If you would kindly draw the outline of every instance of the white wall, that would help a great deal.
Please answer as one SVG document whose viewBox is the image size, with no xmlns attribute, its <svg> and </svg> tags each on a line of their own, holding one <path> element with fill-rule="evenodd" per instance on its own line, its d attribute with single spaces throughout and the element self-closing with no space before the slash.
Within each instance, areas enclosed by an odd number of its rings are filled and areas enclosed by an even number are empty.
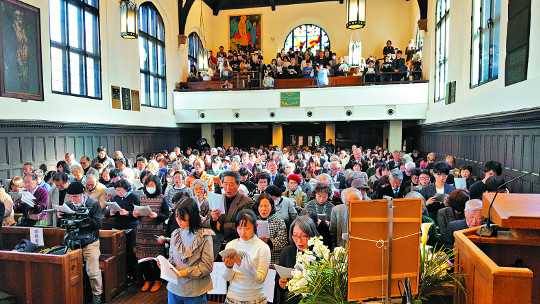
<svg viewBox="0 0 540 304">
<path fill-rule="evenodd" d="M 540 84 L 540 58 L 536 55 L 540 50 L 540 37 L 536 35 L 540 26 L 540 1 L 531 1 L 531 27 L 529 50 L 529 62 L 527 80 L 510 86 L 505 87 L 505 70 L 506 44 L 508 17 L 508 0 L 501 0 L 501 21 L 499 61 L 499 74 L 498 79 L 471 89 L 469 85 L 470 81 L 471 16 L 472 6 L 470 1 L 452 1 L 449 13 L 450 23 L 450 38 L 448 82 L 456 81 L 456 102 L 450 105 L 445 105 L 443 101 L 434 104 L 434 86 L 430 84 L 429 97 L 429 109 L 427 113 L 427 118 L 423 123 L 434 123 L 458 118 L 531 108 L 540 106 L 536 92 Z M 424 66 L 429 68 L 429 79 L 434 85 L 434 76 L 435 66 L 429 63 L 435 62 L 434 58 L 435 40 L 435 18 L 436 0 L 430 0 L 428 6 L 428 30 L 424 45 Z"/>
<path fill-rule="evenodd" d="M 323 121 L 394 120 L 413 120 L 426 119 L 428 83 L 423 83 L 398 85 L 378 85 L 355 87 L 332 87 L 320 88 L 229 91 L 174 92 L 174 105 L 177 122 L 192 123 L 226 123 L 249 122 L 283 122 L 302 121 L 306 122 Z M 280 92 L 300 91 L 300 107 L 280 107 Z M 387 109 L 395 110 L 393 115 L 387 115 Z M 351 116 L 346 116 L 347 109 L 353 112 Z M 307 111 L 312 111 L 312 118 L 306 115 Z M 200 119 L 200 113 L 204 113 L 206 118 Z M 236 112 L 240 114 L 239 118 L 233 117 Z M 270 112 L 275 112 L 275 117 L 270 117 Z"/>
</svg>

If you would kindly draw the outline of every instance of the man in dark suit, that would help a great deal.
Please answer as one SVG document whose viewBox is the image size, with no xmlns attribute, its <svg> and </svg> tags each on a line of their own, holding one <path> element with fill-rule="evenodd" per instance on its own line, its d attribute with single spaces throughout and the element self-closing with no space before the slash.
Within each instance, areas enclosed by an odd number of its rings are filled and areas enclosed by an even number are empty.
<svg viewBox="0 0 540 304">
<path fill-rule="evenodd" d="M 271 183 L 271 184 L 275 185 L 280 188 L 281 192 L 283 192 L 286 190 L 285 183 L 286 178 L 277 171 L 278 167 L 276 161 L 273 159 L 268 159 L 266 163 L 266 169 L 268 169 L 270 173 Z"/>
<path fill-rule="evenodd" d="M 453 248 L 455 240 L 453 233 L 457 231 L 465 229 L 482 225 L 485 219 L 482 213 L 482 201 L 477 199 L 473 199 L 466 202 L 465 209 L 465 219 L 461 220 L 453 221 L 449 223 L 446 231 L 446 235 L 442 236 L 443 237 L 443 241 L 448 248 Z"/>
<path fill-rule="evenodd" d="M 331 172 L 330 173 L 332 180 L 333 183 L 339 183 L 339 184 L 336 188 L 340 189 L 341 190 L 347 188 L 347 186 L 346 179 L 344 175 L 339 173 L 340 165 L 338 162 L 334 161 L 333 160 L 330 164 L 330 168 Z"/>
<path fill-rule="evenodd" d="M 404 198 L 405 185 L 402 185 L 403 174 L 399 169 L 395 169 L 390 172 L 389 177 L 390 184 L 382 188 L 379 192 L 378 199 L 383 199 L 384 196 L 388 196 L 394 198 Z"/>
<path fill-rule="evenodd" d="M 216 208 L 211 213 L 210 225 L 216 234 L 213 245 L 214 253 L 214 257 L 216 259 L 224 240 L 228 242 L 238 237 L 236 230 L 235 223 L 237 214 L 243 209 L 251 209 L 253 205 L 253 201 L 247 197 L 238 192 L 238 188 L 241 180 L 240 175 L 235 171 L 227 170 L 222 172 L 222 191 L 224 203 L 225 214 L 221 214 L 220 210 Z"/>
<path fill-rule="evenodd" d="M 408 69 L 407 64 L 406 66 L 405 60 L 402 56 L 402 52 L 403 51 L 399 50 L 396 53 L 396 57 L 397 58 L 392 61 L 392 66 L 396 74 L 393 75 L 393 80 L 396 81 L 400 81 L 406 76 Z"/>
</svg>

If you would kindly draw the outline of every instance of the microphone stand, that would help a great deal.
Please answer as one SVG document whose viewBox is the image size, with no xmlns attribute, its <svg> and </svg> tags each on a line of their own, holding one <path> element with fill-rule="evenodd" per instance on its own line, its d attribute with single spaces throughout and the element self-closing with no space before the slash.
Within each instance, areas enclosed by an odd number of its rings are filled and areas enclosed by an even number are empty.
<svg viewBox="0 0 540 304">
<path fill-rule="evenodd" d="M 498 226 L 496 225 L 492 225 L 491 220 L 491 211 L 494 204 L 494 202 L 500 190 L 505 187 L 505 186 L 518 179 L 520 179 L 524 177 L 533 173 L 532 171 L 527 173 L 526 173 L 512 179 L 507 182 L 504 183 L 498 187 L 489 207 L 488 211 L 488 215 L 486 221 L 486 226 L 481 228 L 475 232 L 475 233 L 481 237 L 493 237 L 497 235 L 497 230 Z"/>
</svg>

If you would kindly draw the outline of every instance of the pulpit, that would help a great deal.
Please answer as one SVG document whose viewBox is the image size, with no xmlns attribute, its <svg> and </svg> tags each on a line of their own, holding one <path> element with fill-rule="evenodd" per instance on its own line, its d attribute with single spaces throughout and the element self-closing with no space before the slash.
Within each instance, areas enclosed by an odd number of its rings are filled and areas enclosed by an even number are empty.
<svg viewBox="0 0 540 304">
<path fill-rule="evenodd" d="M 518 304 L 523 303 L 540 303 L 540 194 L 508 194 L 502 193 L 497 195 L 491 213 L 492 222 L 501 227 L 495 237 L 481 237 L 475 233 L 480 227 L 471 228 L 454 233 L 456 256 L 455 271 L 463 275 L 462 281 L 466 290 L 466 296 L 458 290 L 454 298 L 454 304 L 466 303 L 471 304 L 487 303 L 491 304 L 506 303 Z M 483 197 L 483 215 L 487 217 L 488 210 L 495 194 L 491 193 L 485 193 Z"/>
</svg>

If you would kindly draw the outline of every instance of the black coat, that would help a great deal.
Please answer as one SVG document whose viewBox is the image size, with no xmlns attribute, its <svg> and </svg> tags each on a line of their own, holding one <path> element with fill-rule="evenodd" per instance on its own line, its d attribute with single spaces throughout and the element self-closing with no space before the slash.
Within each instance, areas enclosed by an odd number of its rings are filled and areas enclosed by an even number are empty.
<svg viewBox="0 0 540 304">
<path fill-rule="evenodd" d="M 395 194 L 391 185 L 388 185 L 382 188 L 381 189 L 378 193 L 378 199 L 382 199 L 384 196 L 388 196 L 394 198 L 403 198 L 404 196 L 405 189 L 406 187 L 402 184 L 399 189 L 398 192 L 397 197 Z"/>
<path fill-rule="evenodd" d="M 296 261 L 296 256 L 298 251 L 296 245 L 292 244 L 282 249 L 280 257 L 279 265 L 285 267 L 290 268 L 294 268 Z M 276 275 L 276 287 L 278 291 L 279 295 L 279 303 L 290 304 L 297 304 L 302 299 L 299 297 L 297 297 L 287 300 L 287 290 L 280 287 L 278 283 L 279 275 Z"/>
<path fill-rule="evenodd" d="M 275 185 L 280 188 L 281 192 L 284 192 L 286 189 L 285 182 L 286 178 L 282 174 L 276 173 L 276 175 L 272 184 Z"/>
</svg>

